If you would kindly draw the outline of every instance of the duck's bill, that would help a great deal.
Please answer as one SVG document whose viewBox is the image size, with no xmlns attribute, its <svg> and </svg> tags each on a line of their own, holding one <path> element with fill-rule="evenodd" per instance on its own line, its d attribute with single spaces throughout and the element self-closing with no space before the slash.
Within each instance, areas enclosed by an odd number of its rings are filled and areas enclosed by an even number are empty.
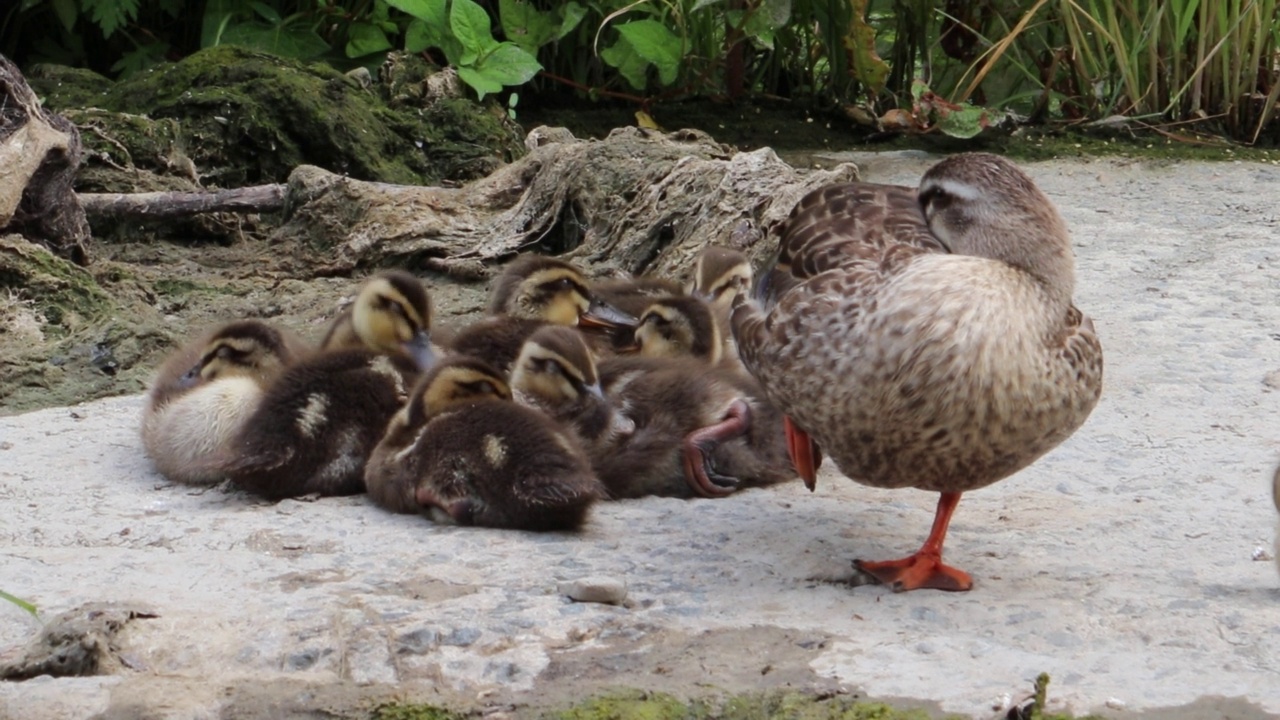
<svg viewBox="0 0 1280 720">
<path fill-rule="evenodd" d="M 579 317 L 579 326 L 591 328 L 617 328 L 621 327 L 632 328 L 636 327 L 639 323 L 638 319 L 600 300 L 592 300 L 588 310 Z"/>
<path fill-rule="evenodd" d="M 406 353 L 410 356 L 417 367 L 423 372 L 430 370 L 436 362 L 436 355 L 431 345 L 429 333 L 421 330 L 402 346 Z"/>
</svg>

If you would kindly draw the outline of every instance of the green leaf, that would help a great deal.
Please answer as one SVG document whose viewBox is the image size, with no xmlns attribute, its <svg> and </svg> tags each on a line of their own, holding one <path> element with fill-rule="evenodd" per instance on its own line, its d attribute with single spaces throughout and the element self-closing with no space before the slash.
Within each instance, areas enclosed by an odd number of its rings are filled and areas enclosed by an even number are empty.
<svg viewBox="0 0 1280 720">
<path fill-rule="evenodd" d="M 345 53 L 348 58 L 354 58 L 388 50 L 393 46 L 382 29 L 376 25 L 368 23 L 356 23 L 351 25 L 348 31 L 348 41 L 345 47 Z"/>
<path fill-rule="evenodd" d="M 482 75 L 505 86 L 521 85 L 529 81 L 542 67 L 534 56 L 514 43 L 503 42 L 493 52 L 484 56 L 475 64 L 474 69 Z"/>
<path fill-rule="evenodd" d="M 694 12 L 706 7 L 722 3 L 725 0 L 697 0 L 689 11 Z"/>
<path fill-rule="evenodd" d="M 26 611 L 38 619 L 37 610 L 35 605 L 3 591 L 0 591 L 0 598 L 14 604 L 20 608 Z"/>
<path fill-rule="evenodd" d="M 282 18 L 276 10 L 267 4 L 260 2 L 253 2 L 249 4 L 256 14 L 268 23 L 279 26 L 282 22 Z"/>
<path fill-rule="evenodd" d="M 450 11 L 449 24 L 454 36 L 463 47 L 463 56 L 458 60 L 458 65 L 469 65 L 474 63 L 480 54 L 494 49 L 498 43 L 493 37 L 490 28 L 490 19 L 487 12 L 473 0 L 454 0 Z"/>
<path fill-rule="evenodd" d="M 71 32 L 75 25 L 78 15 L 75 0 L 53 0 L 52 5 L 56 15 L 66 31 Z"/>
<path fill-rule="evenodd" d="M 564 37 L 575 29 L 585 16 L 587 12 L 587 8 L 576 2 L 570 2 L 561 6 L 560 11 L 563 15 L 560 25 L 553 39 L 558 40 Z"/>
<path fill-rule="evenodd" d="M 634 89 L 643 91 L 647 84 L 646 72 L 649 62 L 639 55 L 625 37 L 619 37 L 614 45 L 601 51 L 600 56 L 606 63 L 617 69 L 619 73 Z"/>
<path fill-rule="evenodd" d="M 329 51 L 329 45 L 311 29 L 300 25 L 280 27 L 256 22 L 254 23 L 240 23 L 229 25 L 223 32 L 219 40 L 220 44 L 240 46 L 287 57 L 302 59 L 309 59 Z"/>
<path fill-rule="evenodd" d="M 979 134 L 990 124 L 988 109 L 977 106 L 964 106 L 962 109 L 941 113 L 937 126 L 941 132 L 949 136 L 962 139 L 972 138 Z"/>
<path fill-rule="evenodd" d="M 638 55 L 657 67 L 660 81 L 664 85 L 671 85 L 677 77 L 683 50 L 681 39 L 659 21 L 651 19 L 645 19 L 626 23 L 618 26 L 619 33 L 627 40 Z"/>
<path fill-rule="evenodd" d="M 81 0 L 82 9 L 88 13 L 93 23 L 99 26 L 103 33 L 104 37 L 109 38 L 118 29 L 130 21 L 136 18 L 140 0 Z"/>
<path fill-rule="evenodd" d="M 487 94 L 500 92 L 503 89 L 501 84 L 468 67 L 456 67 L 459 78 L 468 85 L 475 89 L 481 100 Z"/>
<path fill-rule="evenodd" d="M 851 66 L 850 73 L 873 94 L 878 93 L 885 87 L 890 70 L 888 64 L 877 55 L 875 48 L 875 29 L 865 21 L 867 0 L 851 0 L 851 19 L 848 31 L 842 39 L 843 46 L 850 52 Z"/>
<path fill-rule="evenodd" d="M 447 17 L 446 12 L 447 0 L 387 0 L 387 4 L 417 19 L 422 20 L 437 27 L 445 27 Z"/>
<path fill-rule="evenodd" d="M 773 42 L 776 32 L 786 26 L 791 16 L 791 0 L 762 0 L 759 6 L 746 17 L 743 29 L 745 34 L 758 46 L 764 49 L 773 49 Z"/>
<path fill-rule="evenodd" d="M 531 53 L 536 52 L 537 48 L 553 39 L 556 29 L 552 21 L 552 13 L 539 12 L 528 0 L 499 0 L 499 16 L 502 29 L 507 40 L 515 43 Z"/>
</svg>

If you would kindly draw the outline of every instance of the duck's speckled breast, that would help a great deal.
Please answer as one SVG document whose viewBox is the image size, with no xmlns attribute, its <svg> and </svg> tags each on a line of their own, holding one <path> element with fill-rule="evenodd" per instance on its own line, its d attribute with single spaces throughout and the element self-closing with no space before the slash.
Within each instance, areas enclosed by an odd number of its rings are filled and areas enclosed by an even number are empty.
<svg viewBox="0 0 1280 720">
<path fill-rule="evenodd" d="M 865 484 L 883 487 L 914 487 L 937 491 L 966 491 L 993 483 L 1023 468 L 1066 438 L 1083 423 L 1100 396 L 1102 351 L 1091 329 L 1080 329 L 1078 311 L 1047 307 L 1041 286 L 1007 265 L 982 258 L 920 253 L 895 266 L 866 263 L 822 273 L 789 292 L 771 314 L 764 329 L 772 339 L 743 353 L 745 362 L 762 381 L 770 398 L 812 435 L 845 474 Z"/>
</svg>

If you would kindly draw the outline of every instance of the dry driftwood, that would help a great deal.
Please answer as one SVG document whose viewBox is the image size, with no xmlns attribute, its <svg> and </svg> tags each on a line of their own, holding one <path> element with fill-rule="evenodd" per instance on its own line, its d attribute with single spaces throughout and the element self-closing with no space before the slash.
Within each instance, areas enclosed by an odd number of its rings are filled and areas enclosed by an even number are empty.
<svg viewBox="0 0 1280 720">
<path fill-rule="evenodd" d="M 80 138 L 74 126 L 62 116 L 45 112 L 20 71 L 10 60 L 0 54 L 0 233 L 14 232 L 46 245 L 57 254 L 81 265 L 88 264 L 89 226 L 72 186 L 82 151 Z"/>
<path fill-rule="evenodd" d="M 393 265 L 431 268 L 470 277 L 484 276 L 488 264 L 525 249 L 565 255 L 588 264 L 631 273 L 654 272 L 678 276 L 695 253 L 707 243 L 742 248 L 758 262 L 775 251 L 772 243 L 763 242 L 772 226 L 784 219 L 800 196 L 816 186 L 858 178 L 852 163 L 821 171 L 801 172 L 780 160 L 770 149 L 736 153 L 696 130 L 663 134 L 636 128 L 621 128 L 602 141 L 579 141 L 564 129 L 536 128 L 528 137 L 530 155 L 462 188 L 412 187 L 355 181 L 311 166 L 298 167 L 289 179 L 288 220 L 276 233 L 276 240 L 325 251 L 328 272 L 347 272 L 358 267 Z"/>
<path fill-rule="evenodd" d="M 238 212 L 251 213 L 280 211 L 284 206 L 286 185 L 274 184 L 233 189 L 202 192 L 83 193 L 78 196 L 86 214 L 91 217 L 113 219 L 159 219 L 184 217 L 213 212 Z"/>
</svg>

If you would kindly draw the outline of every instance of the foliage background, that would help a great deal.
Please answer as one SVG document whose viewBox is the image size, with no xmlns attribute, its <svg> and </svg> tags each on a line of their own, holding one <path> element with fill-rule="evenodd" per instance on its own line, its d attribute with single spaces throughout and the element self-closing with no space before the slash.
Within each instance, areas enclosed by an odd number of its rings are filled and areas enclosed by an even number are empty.
<svg viewBox="0 0 1280 720">
<path fill-rule="evenodd" d="M 878 129 L 972 134 L 1009 113 L 1031 122 L 1079 123 L 1125 117 L 1176 137 L 1193 129 L 1269 146 L 1280 142 L 1275 110 L 1280 89 L 1280 26 L 1275 0 L 599 0 L 208 0 L 21 0 L 0 13 L 0 50 L 22 65 L 55 61 L 122 77 L 218 44 L 235 44 L 348 69 L 360 65 L 376 69 L 389 49 L 420 52 L 439 65 L 452 65 L 478 96 L 495 95 L 514 109 L 521 95 L 627 101 L 639 108 L 690 97 L 730 100 L 777 97 L 818 109 L 836 110 Z"/>
</svg>

